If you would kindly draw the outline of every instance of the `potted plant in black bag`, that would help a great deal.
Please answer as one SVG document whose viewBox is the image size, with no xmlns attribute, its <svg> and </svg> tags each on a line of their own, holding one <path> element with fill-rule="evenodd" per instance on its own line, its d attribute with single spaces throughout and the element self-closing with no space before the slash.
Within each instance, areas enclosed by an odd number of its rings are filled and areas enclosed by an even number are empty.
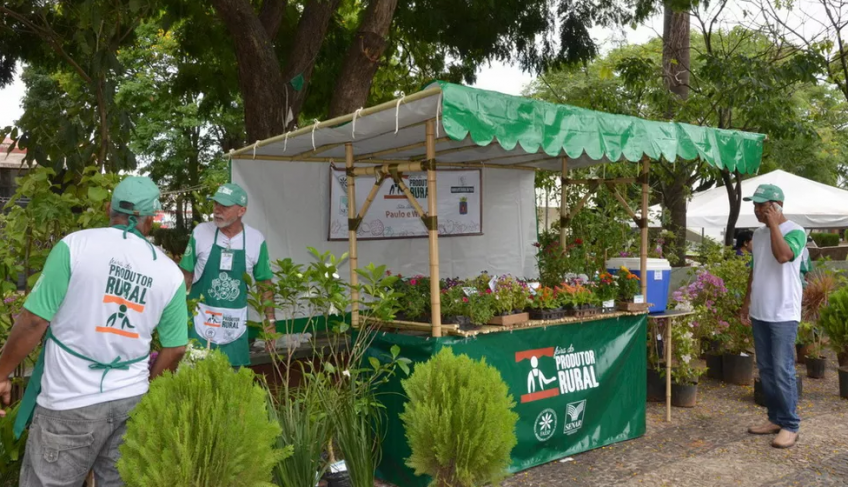
<svg viewBox="0 0 848 487">
<path fill-rule="evenodd" d="M 823 355 L 823 340 L 822 331 L 818 326 L 812 325 L 812 333 L 813 341 L 807 352 L 805 359 L 805 363 L 807 371 L 807 377 L 817 379 L 822 379 L 825 377 L 827 360 Z"/>
<path fill-rule="evenodd" d="M 697 403 L 697 392 L 699 377 L 707 371 L 696 362 L 699 349 L 699 343 L 687 322 L 687 326 L 672 326 L 672 338 L 674 345 L 672 351 L 673 357 L 672 372 L 672 405 L 678 407 L 684 407 L 688 408 L 695 407 Z"/>
<path fill-rule="evenodd" d="M 848 288 L 842 288 L 830 296 L 827 306 L 821 311 L 819 325 L 829 338 L 829 346 L 841 357 L 839 373 L 840 396 L 848 399 Z"/>
</svg>

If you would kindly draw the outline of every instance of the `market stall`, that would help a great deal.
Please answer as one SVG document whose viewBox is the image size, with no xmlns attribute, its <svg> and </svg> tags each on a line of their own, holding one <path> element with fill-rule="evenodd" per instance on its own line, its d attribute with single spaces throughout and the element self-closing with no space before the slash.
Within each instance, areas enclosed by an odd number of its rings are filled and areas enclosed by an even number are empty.
<svg viewBox="0 0 848 487">
<path fill-rule="evenodd" d="M 421 92 L 256 143 L 231 154 L 233 180 L 244 185 L 252 202 L 246 221 L 266 233 L 271 255 L 297 256 L 307 245 L 336 249 L 346 232 L 351 282 L 356 284 L 360 261 L 387 263 L 393 268 L 420 269 L 425 262 L 430 285 L 430 322 L 393 321 L 373 345 L 374 355 L 398 343 L 404 355 L 420 363 L 447 345 L 476 358 L 484 357 L 500 371 L 517 403 L 519 444 L 513 451 L 513 472 L 579 452 L 642 435 L 645 431 L 646 313 L 624 311 L 547 320 L 505 321 L 471 331 L 442 323 L 440 275 L 472 275 L 483 270 L 532 277 L 535 233 L 533 174 L 540 169 L 562 172 L 562 191 L 579 184 L 590 189 L 573 209 L 562 205 L 560 241 L 565 248 L 568 223 L 601 185 L 608 187 L 641 228 L 640 276 L 647 276 L 647 218 L 651 160 L 701 159 L 716 167 L 750 173 L 759 166 L 764 136 L 674 123 L 648 121 L 537 101 L 439 82 Z M 388 424 L 381 474 L 401 486 L 422 485 L 403 464 L 408 452 L 398 414 L 404 405 L 399 395 L 387 400 Z M 641 163 L 639 178 L 570 180 L 568 171 L 605 162 Z M 641 188 L 641 209 L 633 210 L 615 186 L 634 184 Z M 641 296 L 647 295 L 648 279 L 642 279 Z M 358 308 L 352 308 L 352 321 L 358 323 Z"/>
</svg>

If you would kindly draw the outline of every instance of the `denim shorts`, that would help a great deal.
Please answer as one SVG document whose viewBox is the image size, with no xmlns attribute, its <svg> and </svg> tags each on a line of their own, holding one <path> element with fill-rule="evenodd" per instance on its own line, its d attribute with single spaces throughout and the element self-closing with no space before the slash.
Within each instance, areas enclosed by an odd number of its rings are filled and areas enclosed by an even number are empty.
<svg viewBox="0 0 848 487">
<path fill-rule="evenodd" d="M 141 399 L 142 395 L 108 402 L 69 410 L 55 411 L 37 406 L 31 424 L 21 471 L 20 487 L 80 487 L 89 472 L 93 470 L 97 487 L 115 487 L 124 485 L 119 476 L 116 465 L 119 455 L 118 448 L 122 443 L 129 414 Z"/>
</svg>

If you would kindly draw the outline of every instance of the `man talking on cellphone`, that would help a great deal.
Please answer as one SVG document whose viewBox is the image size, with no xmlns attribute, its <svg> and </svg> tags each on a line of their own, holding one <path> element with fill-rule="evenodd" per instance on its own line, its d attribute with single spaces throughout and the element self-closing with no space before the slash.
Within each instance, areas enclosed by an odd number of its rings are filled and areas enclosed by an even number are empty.
<svg viewBox="0 0 848 487">
<path fill-rule="evenodd" d="M 771 444 L 775 448 L 790 448 L 798 441 L 800 421 L 797 411 L 797 393 L 794 351 L 802 304 L 801 259 L 806 243 L 805 230 L 799 225 L 786 219 L 783 213 L 784 194 L 780 187 L 764 184 L 758 187 L 753 196 L 743 199 L 753 202 L 756 218 L 766 225 L 757 229 L 753 235 L 753 265 L 741 313 L 743 322 L 752 324 L 757 365 L 766 400 L 769 422 L 749 428 L 748 433 L 762 435 L 778 434 Z"/>
</svg>

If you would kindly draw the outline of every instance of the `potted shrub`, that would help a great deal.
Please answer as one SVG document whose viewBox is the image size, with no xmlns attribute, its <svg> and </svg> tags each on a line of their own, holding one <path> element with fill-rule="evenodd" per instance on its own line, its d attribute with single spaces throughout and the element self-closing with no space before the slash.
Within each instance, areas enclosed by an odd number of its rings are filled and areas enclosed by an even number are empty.
<svg viewBox="0 0 848 487">
<path fill-rule="evenodd" d="M 822 309 L 818 324 L 827 335 L 829 339 L 829 346 L 837 353 L 840 360 L 839 376 L 840 396 L 848 398 L 848 288 L 842 288 L 830 295 L 827 306 Z"/>
<path fill-rule="evenodd" d="M 813 323 L 802 320 L 799 324 L 796 342 L 796 363 L 801 364 L 805 364 L 808 353 L 809 354 L 814 342 L 813 329 Z"/>
<path fill-rule="evenodd" d="M 473 360 L 466 355 L 454 355 L 450 347 L 445 347 L 428 362 L 417 365 L 410 378 L 402 381 L 403 389 L 409 398 L 400 417 L 404 425 L 411 453 L 406 462 L 418 475 L 428 475 L 432 477 L 431 487 L 471 487 L 496 482 L 505 477 L 511 461 L 510 452 L 517 443 L 516 428 L 518 415 L 512 410 L 516 404 L 499 372 L 483 360 Z"/>
<path fill-rule="evenodd" d="M 722 357 L 722 381 L 737 385 L 753 385 L 753 378 L 754 358 L 750 351 L 753 346 L 752 328 L 736 318 L 728 322 L 727 333 L 729 337 L 726 353 Z"/>
<path fill-rule="evenodd" d="M 699 345 L 690 325 L 686 326 L 676 326 L 672 328 L 673 351 L 672 382 L 672 406 L 692 408 L 697 404 L 697 390 L 699 378 L 706 370 L 696 364 Z"/>
<path fill-rule="evenodd" d="M 807 377 L 817 379 L 821 379 L 825 377 L 827 361 L 823 355 L 822 332 L 818 327 L 813 326 L 812 331 L 813 341 L 806 354 L 805 363 L 807 370 Z"/>
<path fill-rule="evenodd" d="M 799 328 L 798 334 L 800 346 L 797 351 L 798 363 L 805 363 L 807 357 L 821 354 L 821 329 L 815 328 L 815 324 L 819 322 L 822 310 L 827 307 L 830 297 L 838 287 L 837 275 L 830 271 L 822 268 L 808 276 L 806 286 L 803 291 L 802 306 L 802 321 L 807 322 L 807 326 Z M 816 345 L 816 332 L 818 332 L 818 350 L 809 350 Z M 821 366 L 817 363 L 816 367 Z"/>
<path fill-rule="evenodd" d="M 569 269 L 569 260 L 568 256 L 561 246 L 558 240 L 559 236 L 552 233 L 542 235 L 540 241 L 534 244 L 538 249 L 536 256 L 537 265 L 539 272 L 540 282 L 542 286 L 553 288 L 562 283 L 564 275 Z"/>
</svg>

